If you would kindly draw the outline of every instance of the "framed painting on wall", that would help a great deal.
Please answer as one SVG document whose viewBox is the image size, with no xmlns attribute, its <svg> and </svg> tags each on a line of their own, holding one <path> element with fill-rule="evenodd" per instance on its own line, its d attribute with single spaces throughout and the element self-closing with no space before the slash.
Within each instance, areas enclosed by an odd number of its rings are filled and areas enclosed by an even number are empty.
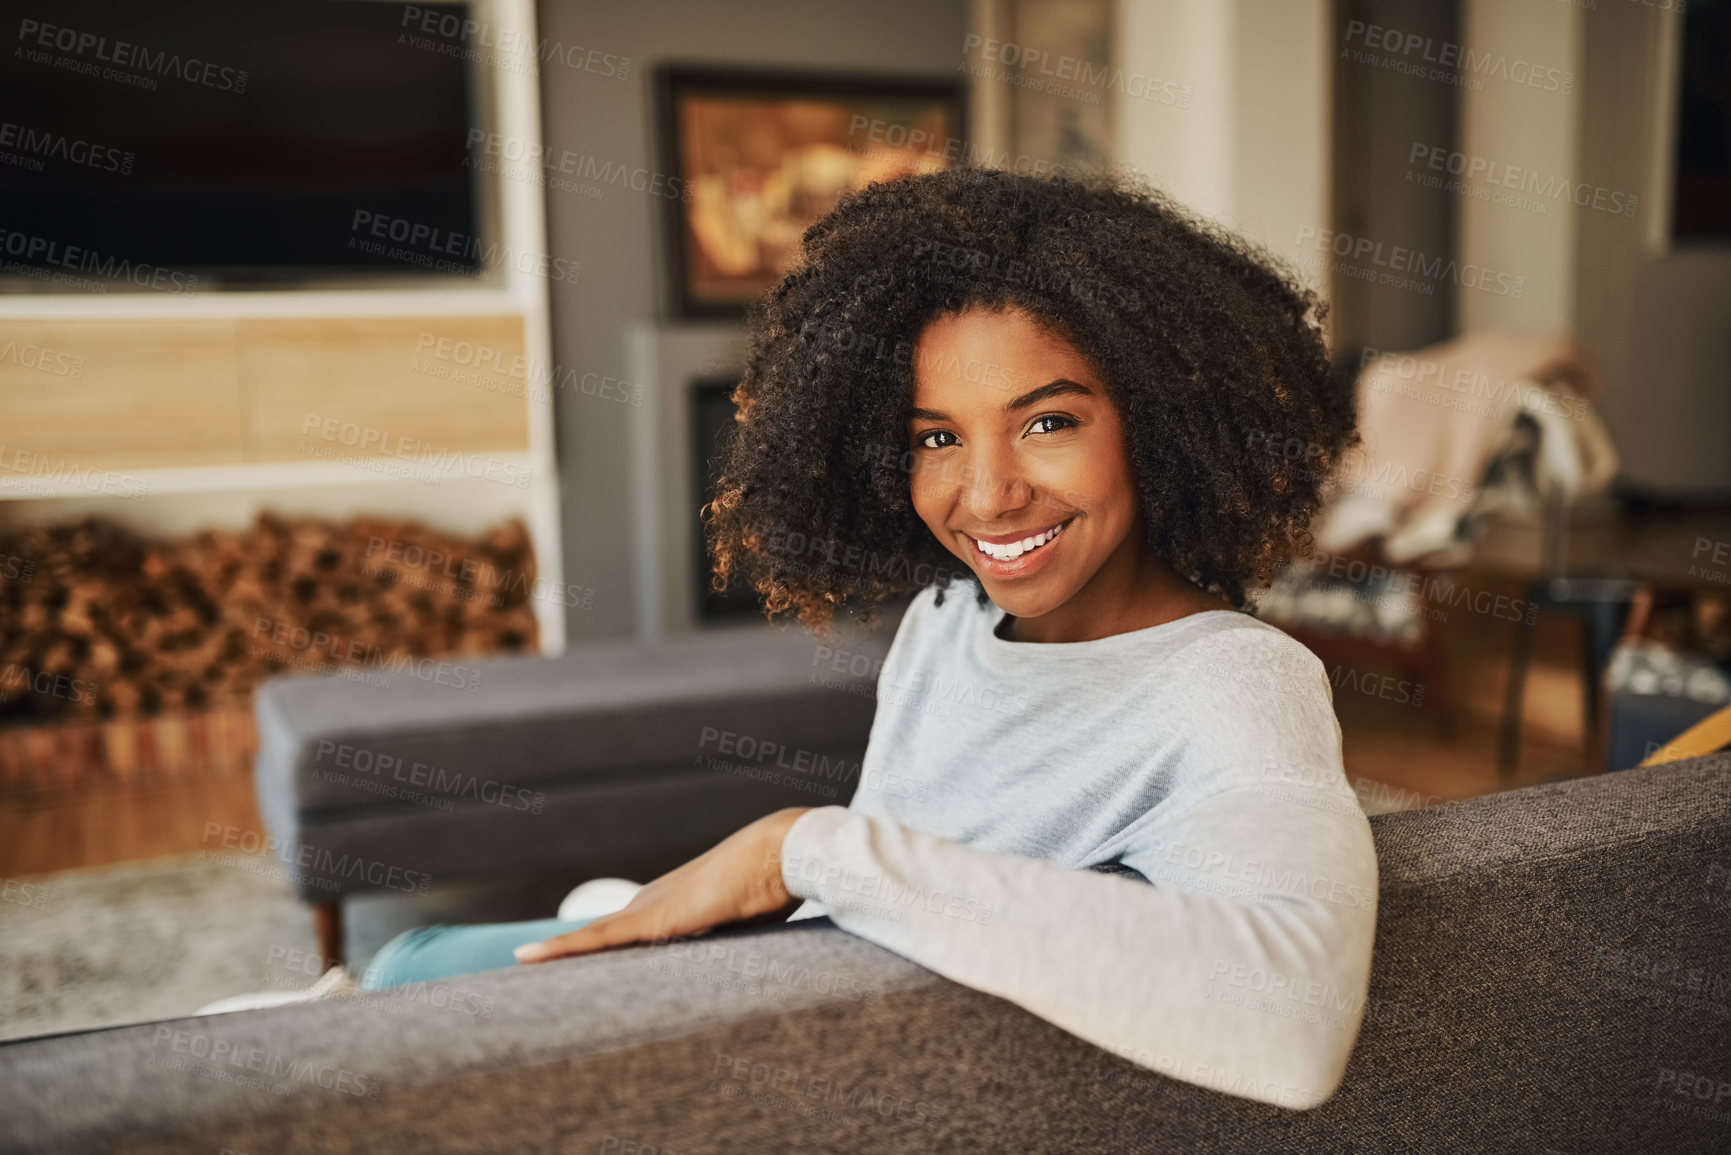
<svg viewBox="0 0 1731 1155">
<path fill-rule="evenodd" d="M 668 65 L 657 72 L 663 172 L 678 195 L 665 197 L 669 313 L 685 318 L 742 317 L 746 303 L 777 283 L 796 259 L 800 236 L 847 192 L 875 181 L 950 167 L 966 159 L 964 85 L 958 80 L 744 70 Z"/>
</svg>

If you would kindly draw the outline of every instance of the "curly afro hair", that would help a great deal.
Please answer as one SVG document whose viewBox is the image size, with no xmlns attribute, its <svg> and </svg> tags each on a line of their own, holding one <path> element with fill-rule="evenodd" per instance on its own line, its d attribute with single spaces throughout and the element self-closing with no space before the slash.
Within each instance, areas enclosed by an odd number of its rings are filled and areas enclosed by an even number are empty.
<svg viewBox="0 0 1731 1155">
<path fill-rule="evenodd" d="M 789 612 L 821 633 L 840 610 L 871 623 L 874 608 L 930 584 L 943 591 L 958 576 L 979 583 L 939 542 L 912 508 L 906 414 L 913 402 L 913 348 L 934 318 L 970 307 L 1025 309 L 1089 356 L 1123 417 L 1141 513 L 1154 551 L 1193 582 L 1239 606 L 1292 558 L 1310 552 L 1308 524 L 1320 505 L 1323 483 L 1355 436 L 1354 392 L 1331 368 L 1319 324 L 1325 307 L 1263 253 L 1151 191 L 1115 178 L 1045 178 L 963 167 L 877 183 L 849 195 L 804 234 L 800 264 L 751 309 L 752 342 L 714 502 L 705 509 L 717 591 L 741 581 L 755 590 L 770 617 Z"/>
</svg>

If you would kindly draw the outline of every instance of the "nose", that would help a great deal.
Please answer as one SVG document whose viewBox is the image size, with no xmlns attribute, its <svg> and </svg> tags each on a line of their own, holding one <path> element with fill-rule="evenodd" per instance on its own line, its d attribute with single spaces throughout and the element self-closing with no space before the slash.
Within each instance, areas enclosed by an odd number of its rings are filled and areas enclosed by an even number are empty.
<svg viewBox="0 0 1731 1155">
<path fill-rule="evenodd" d="M 1026 506 L 1032 500 L 1034 487 L 1024 475 L 1013 452 L 1001 452 L 990 454 L 978 454 L 961 464 L 963 475 L 959 480 L 961 488 L 959 503 L 968 516 L 978 523 L 991 524 Z"/>
</svg>

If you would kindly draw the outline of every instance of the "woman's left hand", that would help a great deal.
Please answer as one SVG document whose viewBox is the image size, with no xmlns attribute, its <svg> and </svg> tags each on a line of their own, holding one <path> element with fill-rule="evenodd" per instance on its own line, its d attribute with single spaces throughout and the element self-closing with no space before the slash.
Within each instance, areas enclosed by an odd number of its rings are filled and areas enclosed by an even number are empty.
<svg viewBox="0 0 1731 1155">
<path fill-rule="evenodd" d="M 645 885 L 622 910 L 602 917 L 570 933 L 517 948 L 515 955 L 520 963 L 534 963 L 635 943 L 698 933 L 723 924 L 791 911 L 796 902 L 783 884 L 780 849 L 789 829 L 809 808 L 787 808 L 751 823 L 702 855 Z"/>
</svg>

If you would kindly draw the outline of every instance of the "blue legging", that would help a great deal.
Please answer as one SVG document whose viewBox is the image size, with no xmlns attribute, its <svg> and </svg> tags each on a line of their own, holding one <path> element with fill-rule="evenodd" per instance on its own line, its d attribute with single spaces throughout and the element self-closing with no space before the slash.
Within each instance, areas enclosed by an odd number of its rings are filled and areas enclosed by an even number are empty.
<svg viewBox="0 0 1731 1155">
<path fill-rule="evenodd" d="M 408 983 L 423 982 L 519 965 L 513 953 L 515 948 L 578 929 L 594 920 L 563 921 L 556 918 L 497 924 L 427 926 L 403 932 L 382 946 L 369 965 L 360 984 L 362 990 L 375 991 Z"/>
</svg>

